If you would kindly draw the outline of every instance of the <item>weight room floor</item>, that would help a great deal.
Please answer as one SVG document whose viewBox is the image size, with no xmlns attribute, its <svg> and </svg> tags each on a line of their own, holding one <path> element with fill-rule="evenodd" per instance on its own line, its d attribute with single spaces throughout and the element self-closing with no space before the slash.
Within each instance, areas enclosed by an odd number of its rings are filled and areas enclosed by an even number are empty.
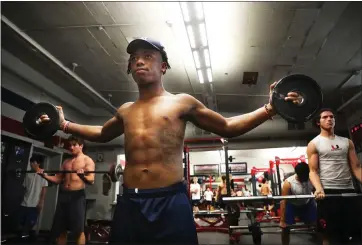
<svg viewBox="0 0 362 245">
<path fill-rule="evenodd" d="M 225 244 L 229 244 L 229 239 L 228 234 L 219 233 L 211 232 L 202 232 L 198 234 L 199 245 L 210 244 L 219 244 L 217 245 Z M 312 235 L 296 234 L 292 234 L 290 241 L 290 245 L 294 245 L 309 244 L 314 245 L 318 243 L 312 239 Z M 281 238 L 280 234 L 263 234 L 262 237 L 262 244 L 269 245 L 281 245 Z M 251 235 L 241 235 L 239 245 L 254 245 Z M 245 213 L 241 213 L 240 218 L 239 225 L 243 226 L 249 224 L 249 221 Z M 262 231 L 275 231 L 279 229 L 274 227 L 275 228 L 263 228 Z M 262 226 L 268 226 L 268 223 L 263 223 Z M 275 225 L 278 223 L 271 222 L 270 225 Z"/>
<path fill-rule="evenodd" d="M 223 245 L 229 244 L 229 239 L 228 234 L 219 233 L 215 232 L 202 232 L 198 233 L 199 245 L 213 244 Z M 314 240 L 313 236 L 308 234 L 291 234 L 290 245 L 296 245 L 307 244 L 313 245 L 320 244 L 315 240 Z M 263 234 L 262 237 L 262 243 L 260 244 L 267 245 L 281 245 L 281 239 L 280 234 Z M 251 235 L 245 235 L 241 236 L 239 244 L 242 245 L 254 245 Z M 242 213 L 240 218 L 239 225 L 248 225 L 249 220 L 247 219 L 246 214 Z M 274 227 L 275 228 L 263 228 L 262 231 L 275 231 L 279 229 Z M 33 244 L 50 244 L 46 242 L 38 241 L 37 242 L 33 242 Z M 19 244 L 19 242 L 8 242 L 5 244 Z M 104 244 L 102 243 L 90 242 L 87 244 Z M 271 222 L 270 225 L 274 225 L 278 223 Z M 263 223 L 263 226 L 268 226 L 268 223 Z M 74 242 L 70 242 L 67 244 L 75 244 Z"/>
</svg>

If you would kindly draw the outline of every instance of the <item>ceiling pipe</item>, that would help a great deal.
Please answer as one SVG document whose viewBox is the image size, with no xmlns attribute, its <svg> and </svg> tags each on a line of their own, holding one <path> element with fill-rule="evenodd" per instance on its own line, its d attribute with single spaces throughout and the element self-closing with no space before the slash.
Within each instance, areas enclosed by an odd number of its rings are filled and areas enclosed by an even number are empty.
<svg viewBox="0 0 362 245">
<path fill-rule="evenodd" d="M 362 91 L 359 92 L 353 96 L 348 100 L 342 104 L 342 105 L 338 107 L 337 112 L 339 112 L 341 111 L 351 103 L 355 100 L 359 98 L 362 94 Z M 355 71 L 353 71 L 350 76 L 337 87 L 338 90 L 342 89 L 343 86 L 353 79 L 358 75 L 359 75 L 361 71 L 359 70 Z"/>
<path fill-rule="evenodd" d="M 43 54 L 43 55 L 56 64 L 65 72 L 82 86 L 86 88 L 88 90 L 96 97 L 101 101 L 104 106 L 106 110 L 113 114 L 117 111 L 117 108 L 113 106 L 113 105 L 94 89 L 91 86 L 72 71 L 61 63 L 59 60 L 52 55 L 40 45 L 37 43 L 30 37 L 25 33 L 22 31 L 14 24 L 3 15 L 1 15 L 2 19 L 3 24 L 4 23 L 16 33 L 31 45 L 33 46 Z"/>
<path fill-rule="evenodd" d="M 338 85 L 336 89 L 338 90 L 342 89 L 343 86 L 353 79 L 354 79 L 354 77 L 358 75 L 359 73 L 360 75 L 360 70 L 356 70 L 358 71 L 353 71 L 348 78 L 341 82 L 342 83 Z"/>
<path fill-rule="evenodd" d="M 341 111 L 347 106 L 355 100 L 359 98 L 362 95 L 362 91 L 360 91 L 340 106 L 337 110 L 337 112 L 340 112 Z"/>
</svg>

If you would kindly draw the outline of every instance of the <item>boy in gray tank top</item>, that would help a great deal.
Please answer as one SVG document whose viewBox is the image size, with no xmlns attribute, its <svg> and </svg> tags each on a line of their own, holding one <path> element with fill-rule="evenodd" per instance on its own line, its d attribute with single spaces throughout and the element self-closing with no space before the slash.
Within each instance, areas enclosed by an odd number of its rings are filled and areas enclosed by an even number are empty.
<svg viewBox="0 0 362 245">
<path fill-rule="evenodd" d="M 314 200 L 308 199 L 301 199 L 295 200 L 289 199 L 291 200 L 282 200 L 280 203 L 280 226 L 282 229 L 281 237 L 282 239 L 282 245 L 289 245 L 290 237 L 290 231 L 289 226 L 295 224 L 295 218 L 298 217 L 301 221 L 307 225 L 315 225 L 317 218 L 317 213 L 316 204 Z M 309 168 L 307 163 L 303 162 L 297 164 L 295 168 L 295 174 L 287 178 L 284 182 L 282 190 L 282 196 L 295 195 L 310 195 L 312 192 L 312 186 L 309 180 Z"/>
<path fill-rule="evenodd" d="M 334 135 L 335 119 L 332 109 L 322 109 L 316 121 L 316 125 L 321 129 L 320 134 L 309 143 L 307 149 L 309 168 L 310 166 L 310 179 L 315 189 L 314 195 L 317 200 L 318 229 L 323 235 L 323 244 L 338 243 L 346 244 L 351 236 L 353 240 L 359 240 L 361 237 L 361 201 L 359 197 L 337 198 L 328 198 L 324 199 L 326 194 L 355 193 L 352 178 L 352 173 L 362 183 L 362 169 L 356 154 L 353 142 L 346 138 Z"/>
</svg>

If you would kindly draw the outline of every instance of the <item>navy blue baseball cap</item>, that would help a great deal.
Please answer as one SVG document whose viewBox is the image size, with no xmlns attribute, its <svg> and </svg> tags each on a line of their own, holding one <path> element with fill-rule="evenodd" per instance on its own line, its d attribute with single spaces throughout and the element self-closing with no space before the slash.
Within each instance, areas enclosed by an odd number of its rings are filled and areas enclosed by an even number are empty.
<svg viewBox="0 0 362 245">
<path fill-rule="evenodd" d="M 127 47 L 127 53 L 130 54 L 134 53 L 138 48 L 148 46 L 153 49 L 160 51 L 162 51 L 164 50 L 164 46 L 158 41 L 145 37 L 143 38 L 138 38 L 130 42 L 128 46 Z"/>
</svg>

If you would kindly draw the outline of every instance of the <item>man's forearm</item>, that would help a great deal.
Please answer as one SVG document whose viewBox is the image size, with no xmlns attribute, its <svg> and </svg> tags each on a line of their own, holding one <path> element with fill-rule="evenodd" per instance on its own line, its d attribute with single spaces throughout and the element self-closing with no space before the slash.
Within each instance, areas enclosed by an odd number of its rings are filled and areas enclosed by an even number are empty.
<svg viewBox="0 0 362 245">
<path fill-rule="evenodd" d="M 67 133 L 82 137 L 86 140 L 94 142 L 98 142 L 102 143 L 103 142 L 102 135 L 102 126 L 98 126 L 82 125 L 71 122 L 66 122 L 62 125 L 61 126 L 62 130 L 66 132 Z"/>
<path fill-rule="evenodd" d="M 40 196 L 39 203 L 44 203 L 46 190 L 43 186 Z"/>
<path fill-rule="evenodd" d="M 285 222 L 285 212 L 286 200 L 282 200 L 280 203 L 280 220 L 281 222 Z"/>
<path fill-rule="evenodd" d="M 90 184 L 94 184 L 94 176 L 90 176 L 82 175 L 84 176 L 80 176 L 80 177 L 85 183 Z"/>
<path fill-rule="evenodd" d="M 323 189 L 320 179 L 319 175 L 315 172 L 310 172 L 310 176 L 309 174 L 310 180 L 312 184 L 316 190 L 323 190 Z"/>
<path fill-rule="evenodd" d="M 46 180 L 51 182 L 55 184 L 60 184 L 61 180 L 58 176 L 54 176 L 45 175 L 41 176 Z"/>
<path fill-rule="evenodd" d="M 249 131 L 258 126 L 269 119 L 276 114 L 272 108 L 268 103 L 267 108 L 263 107 L 258 109 L 250 113 L 245 114 L 238 116 L 232 117 L 227 119 L 228 123 L 228 137 L 235 137 L 243 134 Z"/>
<path fill-rule="evenodd" d="M 355 177 L 362 183 L 362 167 L 359 163 L 358 165 L 354 170 L 353 172 Z"/>
</svg>

